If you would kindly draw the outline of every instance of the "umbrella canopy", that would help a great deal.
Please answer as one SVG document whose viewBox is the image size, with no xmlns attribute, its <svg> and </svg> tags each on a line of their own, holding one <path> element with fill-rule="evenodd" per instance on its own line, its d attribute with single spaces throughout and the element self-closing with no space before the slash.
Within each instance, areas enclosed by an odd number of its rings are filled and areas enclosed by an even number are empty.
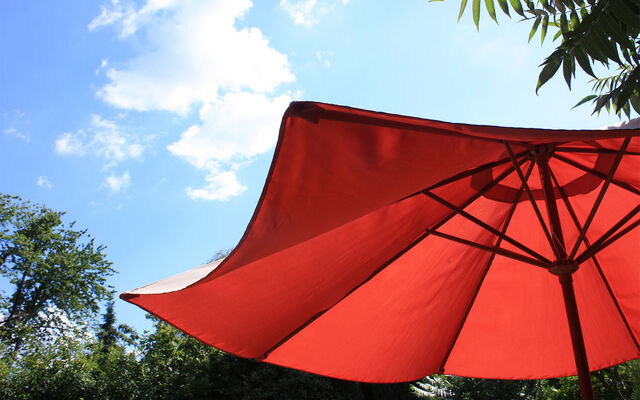
<svg viewBox="0 0 640 400">
<path fill-rule="evenodd" d="M 412 381 L 437 372 L 472 377 L 510 379 L 531 379 L 575 375 L 582 339 L 589 370 L 596 370 L 640 357 L 640 272 L 637 249 L 640 239 L 640 130 L 545 130 L 457 124 L 387 114 L 319 103 L 293 102 L 284 115 L 274 159 L 259 204 L 240 243 L 226 259 L 123 294 L 122 298 L 139 306 L 202 341 L 232 354 L 338 378 L 370 382 Z"/>
</svg>

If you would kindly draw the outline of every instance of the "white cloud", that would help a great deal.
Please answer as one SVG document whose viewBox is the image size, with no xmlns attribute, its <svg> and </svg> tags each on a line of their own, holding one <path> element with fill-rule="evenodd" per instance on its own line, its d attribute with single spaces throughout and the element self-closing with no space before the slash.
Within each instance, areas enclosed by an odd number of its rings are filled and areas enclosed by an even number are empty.
<svg viewBox="0 0 640 400">
<path fill-rule="evenodd" d="M 209 173 L 206 177 L 207 184 L 203 187 L 199 189 L 187 188 L 187 195 L 194 200 L 198 199 L 211 200 L 219 200 L 223 201 L 240 194 L 247 188 L 239 183 L 234 171 L 216 172 Z"/>
<path fill-rule="evenodd" d="M 86 136 L 82 130 L 77 133 L 64 133 L 59 136 L 54 142 L 55 148 L 55 152 L 60 155 L 66 156 L 73 155 L 81 155 L 85 154 L 85 147 L 83 143 Z"/>
<path fill-rule="evenodd" d="M 226 94 L 220 102 L 212 104 L 207 103 L 200 110 L 201 125 L 193 125 L 186 130 L 178 141 L 169 145 L 168 149 L 174 154 L 182 157 L 198 168 L 208 168 L 211 162 L 215 163 L 232 161 L 236 157 L 250 157 L 266 152 L 274 145 L 277 138 L 280 119 L 291 99 L 285 95 L 280 96 L 272 100 L 261 94 L 242 92 Z"/>
<path fill-rule="evenodd" d="M 110 10 L 103 8 L 103 13 L 89 25 L 90 29 L 106 25 L 115 25 L 121 37 L 126 37 L 138 31 L 144 32 L 145 50 L 133 58 L 122 63 L 120 68 L 107 69 L 108 84 L 99 90 L 98 95 L 106 102 L 116 107 L 141 111 L 162 110 L 186 114 L 193 104 L 217 101 L 220 92 L 245 90 L 263 93 L 271 92 L 280 84 L 294 81 L 294 76 L 290 70 L 287 57 L 269 46 L 268 41 L 256 27 L 237 29 L 234 24 L 253 4 L 248 0 L 224 0 L 212 1 L 185 0 L 181 1 L 149 1 L 137 11 L 123 6 L 117 1 L 112 2 Z"/>
<path fill-rule="evenodd" d="M 55 152 L 60 155 L 65 156 L 80 156 L 90 153 L 105 160 L 105 168 L 110 168 L 128 159 L 134 159 L 141 156 L 145 148 L 144 142 L 151 140 L 151 136 L 142 141 L 132 135 L 125 132 L 119 125 L 112 121 L 104 119 L 97 115 L 93 115 L 90 126 L 87 131 L 80 130 L 75 133 L 62 133 L 55 141 Z"/>
<path fill-rule="evenodd" d="M 46 187 L 44 188 L 52 189 L 52 184 L 48 178 L 47 176 L 39 176 L 36 184 L 41 187 Z"/>
<path fill-rule="evenodd" d="M 275 144 L 282 115 L 291 98 L 274 92 L 281 85 L 295 80 L 286 55 L 273 48 L 257 27 L 237 28 L 236 24 L 252 6 L 251 0 L 148 0 L 139 8 L 118 1 L 112 0 L 89 25 L 90 31 L 110 25 L 116 29 L 121 40 L 135 35 L 138 48 L 144 49 L 132 58 L 121 62 L 110 61 L 101 66 L 110 82 L 98 91 L 98 96 L 111 105 L 125 110 L 148 111 L 155 110 L 173 112 L 185 117 L 196 106 L 200 108 L 199 120 L 182 133 L 180 139 L 167 146 L 171 153 L 184 159 L 198 169 L 206 172 L 205 183 L 201 188 L 187 188 L 187 194 L 194 199 L 223 200 L 240 193 L 246 188 L 237 180 L 236 169 L 251 162 L 252 158 L 269 150 Z"/>
<path fill-rule="evenodd" d="M 107 176 L 101 186 L 107 188 L 111 193 L 115 193 L 127 188 L 131 184 L 130 176 L 128 170 L 120 176 L 113 174 Z"/>
<path fill-rule="evenodd" d="M 200 111 L 201 124 L 192 126 L 183 132 L 179 140 L 169 145 L 168 148 L 171 153 L 184 159 L 199 169 L 208 171 L 206 187 L 199 189 L 188 188 L 188 195 L 193 198 L 214 199 L 221 200 L 240 193 L 245 189 L 237 180 L 233 171 L 239 163 L 246 162 L 252 157 L 268 151 L 276 142 L 281 116 L 291 100 L 288 96 L 283 95 L 271 100 L 262 94 L 242 92 L 226 94 L 218 103 L 203 105 Z"/>
</svg>

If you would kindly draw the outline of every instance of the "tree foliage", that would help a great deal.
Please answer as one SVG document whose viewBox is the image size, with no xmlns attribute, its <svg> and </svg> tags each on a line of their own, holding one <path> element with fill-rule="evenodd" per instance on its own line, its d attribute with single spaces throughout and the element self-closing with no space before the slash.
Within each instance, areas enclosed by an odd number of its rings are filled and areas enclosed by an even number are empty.
<svg viewBox="0 0 640 400">
<path fill-rule="evenodd" d="M 541 43 L 545 41 L 549 28 L 555 32 L 553 40 L 561 39 L 560 43 L 541 65 L 542 69 L 538 78 L 536 92 L 561 69 L 566 83 L 570 89 L 578 67 L 593 78 L 592 94 L 581 100 L 576 106 L 591 101 L 594 105 L 593 113 L 599 113 L 603 108 L 620 116 L 624 113 L 629 118 L 633 109 L 640 115 L 640 0 L 497 0 L 499 8 L 508 16 L 513 12 L 532 24 L 529 36 L 529 42 L 539 30 Z M 481 0 L 472 0 L 472 14 L 475 25 L 479 28 Z M 616 70 L 613 75 L 605 77 L 598 77 L 592 66 L 597 63 L 609 70 Z M 497 23 L 495 0 L 484 0 L 486 10 L 490 17 Z M 461 18 L 467 7 L 468 0 L 462 0 L 458 19 Z"/>
<path fill-rule="evenodd" d="M 12 290 L 10 294 L 0 293 L 0 342 L 11 344 L 14 350 L 18 350 L 26 338 L 35 334 L 60 333 L 81 321 L 90 319 L 97 314 L 101 302 L 110 297 L 111 289 L 105 281 L 114 271 L 104 253 L 105 247 L 95 243 L 85 230 L 74 230 L 74 222 L 66 226 L 62 221 L 63 213 L 24 201 L 18 197 L 0 193 L 0 277 L 9 281 Z"/>
<path fill-rule="evenodd" d="M 462 400 L 488 399 L 499 400 L 513 400 L 518 399 L 541 400 L 571 400 L 580 398 L 580 390 L 578 380 L 575 376 L 542 380 L 501 380 L 479 379 L 440 375 L 427 377 L 412 386 L 418 396 L 439 400 L 451 399 Z M 602 400 L 640 400 L 640 359 L 593 372 L 592 376 L 595 398 Z"/>
<path fill-rule="evenodd" d="M 416 399 L 420 398 L 469 400 L 482 399 L 509 400 L 521 399 L 538 400 L 572 400 L 579 397 L 579 386 L 575 377 L 535 381 L 527 380 L 489 380 L 444 376 L 432 376 L 414 384 L 411 395 L 406 384 L 382 385 L 366 384 L 337 380 L 236 357 L 204 344 L 153 317 L 154 325 L 151 331 L 129 337 L 114 335 L 115 341 L 105 350 L 103 336 L 60 336 L 50 344 L 33 347 L 31 351 L 14 360 L 0 358 L 0 398 L 10 400 L 36 399 L 133 400 L 190 399 L 237 399 L 241 400 L 270 399 L 318 399 L 339 400 Z M 601 400 L 640 400 L 640 361 L 634 361 L 593 373 L 596 397 Z M 116 327 L 115 314 L 106 310 L 105 321 Z M 98 333 L 105 331 L 103 323 Z"/>
<path fill-rule="evenodd" d="M 140 393 L 139 399 L 209 399 L 326 399 L 330 400 L 349 399 L 358 399 L 358 387 L 354 384 L 349 384 L 323 377 L 258 362 L 233 356 L 202 343 L 162 321 L 155 319 L 154 330 L 142 339 L 140 364 L 141 368 Z"/>
</svg>

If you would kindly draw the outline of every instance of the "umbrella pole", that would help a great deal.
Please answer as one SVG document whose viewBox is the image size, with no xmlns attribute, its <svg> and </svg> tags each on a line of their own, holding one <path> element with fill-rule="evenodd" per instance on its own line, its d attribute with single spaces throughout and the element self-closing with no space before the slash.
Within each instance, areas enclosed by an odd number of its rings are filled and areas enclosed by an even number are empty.
<svg viewBox="0 0 640 400">
<path fill-rule="evenodd" d="M 590 372 L 579 317 L 574 290 L 572 277 L 570 273 L 559 274 L 559 279 L 562 289 L 567 317 L 569 324 L 570 332 L 573 348 L 582 400 L 594 400 L 594 396 Z"/>
<path fill-rule="evenodd" d="M 594 396 L 591 378 L 579 316 L 573 284 L 572 274 L 578 267 L 570 262 L 567 257 L 557 206 L 548 163 L 548 153 L 540 152 L 536 156 L 543 188 L 544 195 L 553 237 L 553 245 L 558 258 L 557 265 L 551 266 L 550 271 L 558 276 L 562 289 L 565 307 L 572 343 L 574 356 L 577 369 L 582 400 L 595 400 Z"/>
</svg>

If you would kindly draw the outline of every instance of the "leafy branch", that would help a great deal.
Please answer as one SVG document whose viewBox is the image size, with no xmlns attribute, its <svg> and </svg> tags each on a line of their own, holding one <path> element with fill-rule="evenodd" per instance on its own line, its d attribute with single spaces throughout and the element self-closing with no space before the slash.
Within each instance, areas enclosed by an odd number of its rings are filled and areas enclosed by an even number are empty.
<svg viewBox="0 0 640 400">
<path fill-rule="evenodd" d="M 553 40 L 562 39 L 560 45 L 542 62 L 535 93 L 562 68 L 562 73 L 569 90 L 575 75 L 577 66 L 595 79 L 592 94 L 582 99 L 576 106 L 592 101 L 594 105 L 593 113 L 599 113 L 603 108 L 621 117 L 623 113 L 630 118 L 632 108 L 640 114 L 640 0 L 536 0 L 497 0 L 498 5 L 504 14 L 511 17 L 510 10 L 521 16 L 523 21 L 530 21 L 532 25 L 529 35 L 530 42 L 539 30 L 542 44 L 546 40 L 549 27 L 556 30 Z M 597 63 L 608 69 L 615 65 L 619 74 L 605 78 L 598 78 L 592 66 Z M 472 11 L 474 24 L 479 30 L 481 0 L 472 0 Z M 495 0 L 484 0 L 486 10 L 491 18 L 497 23 Z M 458 20 L 462 17 L 468 4 L 468 0 L 462 0 Z"/>
</svg>

